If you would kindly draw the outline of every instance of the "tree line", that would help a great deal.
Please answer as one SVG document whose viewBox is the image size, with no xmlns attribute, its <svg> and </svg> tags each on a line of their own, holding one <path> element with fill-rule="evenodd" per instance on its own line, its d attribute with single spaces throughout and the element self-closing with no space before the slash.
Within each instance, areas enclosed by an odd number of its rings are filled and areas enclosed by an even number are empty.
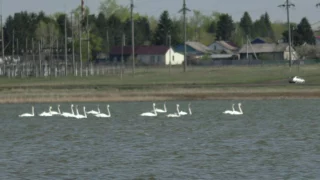
<svg viewBox="0 0 320 180">
<path fill-rule="evenodd" d="M 36 13 L 23 11 L 8 17 L 4 24 L 5 55 L 30 53 L 40 48 L 43 50 L 50 49 L 53 51 L 64 53 L 64 48 L 65 35 L 68 39 L 67 43 L 68 45 L 67 51 L 71 54 L 73 42 L 75 54 L 80 52 L 80 33 L 83 45 L 82 53 L 83 61 L 90 59 L 94 59 L 98 52 L 109 52 L 113 46 L 131 45 L 131 28 L 130 9 L 124 6 L 117 4 L 115 0 L 105 0 L 101 2 L 99 14 L 95 15 L 86 7 L 86 15 L 83 19 L 80 15 L 82 7 L 78 7 L 68 14 L 62 13 L 56 13 L 52 15 L 48 15 L 43 12 Z M 214 12 L 210 15 L 205 15 L 195 9 L 187 20 L 187 39 L 191 41 L 199 41 L 207 46 L 215 40 L 222 40 L 231 41 L 240 46 L 246 42 L 247 37 L 251 38 L 260 37 L 266 39 L 271 42 L 275 42 L 280 39 L 288 40 L 288 33 L 286 23 L 278 22 L 271 22 L 268 13 L 262 14 L 260 18 L 255 21 L 252 20 L 249 13 L 245 12 L 239 22 L 235 22 L 229 14 Z M 171 37 L 171 45 L 175 45 L 183 43 L 183 21 L 182 17 L 171 17 L 168 11 L 163 11 L 159 18 L 151 16 L 145 16 L 138 13 L 134 13 L 135 45 L 169 45 L 168 37 Z M 306 42 L 310 44 L 315 44 L 314 35 L 307 19 L 303 18 L 299 24 L 293 24 L 293 41 L 295 45 L 300 45 Z M 89 48 L 89 56 L 87 53 Z"/>
</svg>

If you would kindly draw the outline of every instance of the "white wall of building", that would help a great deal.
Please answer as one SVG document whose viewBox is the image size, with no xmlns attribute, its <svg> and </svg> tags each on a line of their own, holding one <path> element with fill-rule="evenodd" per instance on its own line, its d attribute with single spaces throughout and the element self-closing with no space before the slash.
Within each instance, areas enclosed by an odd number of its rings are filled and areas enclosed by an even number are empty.
<svg viewBox="0 0 320 180">
<path fill-rule="evenodd" d="M 166 61 L 165 65 L 170 65 L 170 59 L 171 61 L 171 65 L 181 65 L 184 61 L 184 55 L 174 51 L 171 47 L 166 54 Z M 171 55 L 171 60 L 170 58 Z"/>
<path fill-rule="evenodd" d="M 144 54 L 139 54 L 137 57 L 137 58 L 140 62 L 144 64 L 155 65 L 170 65 L 170 59 L 171 61 L 171 65 L 181 65 L 184 61 L 184 55 L 181 54 L 176 52 L 171 48 L 165 53 L 167 54 Z M 171 55 L 171 60 L 170 58 Z"/>
<path fill-rule="evenodd" d="M 299 58 L 299 56 L 295 50 L 291 47 L 291 59 L 294 60 L 298 60 Z M 289 54 L 290 54 L 289 51 L 289 45 L 284 52 L 283 55 L 284 60 L 289 60 L 290 59 Z"/>
</svg>

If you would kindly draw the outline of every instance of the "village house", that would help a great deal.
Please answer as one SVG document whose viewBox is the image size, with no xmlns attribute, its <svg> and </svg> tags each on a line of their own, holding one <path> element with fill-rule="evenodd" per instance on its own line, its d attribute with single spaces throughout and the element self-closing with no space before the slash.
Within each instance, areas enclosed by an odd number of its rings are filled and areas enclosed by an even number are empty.
<svg viewBox="0 0 320 180">
<path fill-rule="evenodd" d="M 239 59 L 238 52 L 239 48 L 235 45 L 230 42 L 222 41 L 215 41 L 215 42 L 208 46 L 208 48 L 214 53 L 210 56 L 212 60 L 230 60 Z"/>
<path fill-rule="evenodd" d="M 171 48 L 168 46 L 158 46 L 152 45 L 154 46 L 136 46 L 135 49 L 135 58 L 137 63 L 140 63 L 146 65 L 180 65 L 184 62 L 184 58 L 183 54 L 176 52 Z M 110 57 L 110 61 L 115 62 L 121 62 L 122 57 L 125 63 L 131 60 L 132 50 L 131 46 L 126 46 L 124 47 L 114 47 L 111 49 L 109 57 Z"/>
<path fill-rule="evenodd" d="M 184 61 L 184 55 L 180 53 L 176 52 L 171 48 L 167 46 L 142 46 L 137 49 L 137 60 L 141 63 L 149 65 L 181 65 Z"/>
<path fill-rule="evenodd" d="M 246 44 L 241 48 L 239 52 L 240 56 L 240 59 L 256 59 L 256 55 L 258 59 L 265 60 L 289 60 L 289 45 L 286 43 L 259 43 L 257 44 Z M 296 60 L 298 59 L 298 55 L 295 50 L 291 47 L 291 50 L 292 60 Z"/>
<path fill-rule="evenodd" d="M 205 45 L 199 42 L 193 41 L 187 41 L 186 44 L 186 51 L 187 55 L 197 56 L 199 58 L 203 56 L 204 55 L 211 54 L 211 50 Z M 175 51 L 183 54 L 184 52 L 184 44 L 181 44 L 175 47 Z"/>
</svg>

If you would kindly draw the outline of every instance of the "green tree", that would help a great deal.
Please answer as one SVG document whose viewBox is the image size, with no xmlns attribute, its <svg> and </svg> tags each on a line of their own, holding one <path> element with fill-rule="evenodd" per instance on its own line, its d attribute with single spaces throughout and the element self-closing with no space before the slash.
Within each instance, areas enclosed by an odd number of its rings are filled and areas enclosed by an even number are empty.
<svg viewBox="0 0 320 180">
<path fill-rule="evenodd" d="M 151 40 L 151 31 L 148 19 L 146 18 L 148 17 L 139 17 L 139 18 L 135 20 L 135 24 L 134 26 L 136 34 L 135 32 L 134 36 L 135 34 L 135 44 L 138 45 L 146 45 L 150 44 Z M 129 18 L 124 26 L 125 32 L 128 36 L 127 44 L 132 44 L 131 31 L 131 22 Z"/>
<path fill-rule="evenodd" d="M 294 45 L 299 46 L 305 43 L 307 43 L 313 45 L 315 44 L 315 37 L 310 25 L 307 19 L 304 17 L 296 27 L 293 23 L 291 26 L 292 38 L 291 36 Z M 283 38 L 285 42 L 288 42 L 288 32 L 287 30 L 283 32 Z"/>
<path fill-rule="evenodd" d="M 275 37 L 274 32 L 272 26 L 272 22 L 271 24 L 270 19 L 268 13 L 266 13 L 262 15 L 261 14 L 260 19 L 256 20 L 253 25 L 254 29 L 253 27 L 255 33 L 252 35 L 259 37 L 267 38 L 270 39 L 275 40 Z"/>
<path fill-rule="evenodd" d="M 171 31 L 172 31 L 173 24 L 171 19 L 170 19 L 168 11 L 165 11 L 161 14 L 160 19 L 155 32 L 153 36 L 153 44 L 158 45 L 168 45 L 168 35 L 172 33 Z M 172 38 L 174 38 L 173 36 Z"/>
<path fill-rule="evenodd" d="M 310 24 L 306 17 L 304 17 L 298 25 L 297 28 L 297 32 L 301 37 L 300 41 L 297 43 L 301 45 L 306 42 L 306 43 L 314 45 L 315 43 L 315 37 Z"/>
<path fill-rule="evenodd" d="M 225 40 L 227 41 L 231 39 L 232 33 L 235 29 L 233 21 L 231 16 L 227 14 L 221 14 L 217 23 L 217 27 L 216 38 L 218 40 Z"/>
<path fill-rule="evenodd" d="M 269 39 L 275 40 L 275 38 L 274 31 L 273 31 L 271 23 L 270 18 L 267 12 L 264 14 L 264 22 L 266 29 L 266 37 L 271 38 Z"/>
<path fill-rule="evenodd" d="M 240 27 L 244 34 L 250 36 L 248 37 L 252 37 L 253 23 L 251 18 L 248 12 L 245 12 L 243 16 L 240 21 Z"/>
</svg>

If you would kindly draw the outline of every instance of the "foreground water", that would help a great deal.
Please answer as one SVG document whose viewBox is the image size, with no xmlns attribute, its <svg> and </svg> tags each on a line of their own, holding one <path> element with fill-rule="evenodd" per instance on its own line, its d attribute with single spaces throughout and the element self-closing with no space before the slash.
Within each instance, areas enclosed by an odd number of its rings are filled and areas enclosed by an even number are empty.
<svg viewBox="0 0 320 180">
<path fill-rule="evenodd" d="M 192 102 L 193 115 L 169 119 L 163 114 L 156 117 L 139 117 L 140 113 L 151 110 L 151 103 L 144 102 L 128 103 L 110 103 L 112 118 L 106 119 L 99 119 L 91 116 L 87 119 L 82 120 L 59 117 L 48 117 L 18 118 L 18 114 L 31 111 L 31 104 L 11 105 L 0 105 L 1 118 L 0 125 L 0 179 L 169 179 L 320 179 L 320 129 L 319 110 L 320 100 L 270 100 L 266 101 L 242 101 L 244 113 L 242 116 L 230 116 L 222 114 L 223 110 L 230 109 L 231 103 L 238 103 L 234 101 L 196 101 Z M 168 111 L 174 112 L 175 104 L 179 103 L 182 110 L 186 110 L 188 102 L 167 102 Z M 46 110 L 49 104 L 35 104 L 36 114 Z M 88 110 L 96 108 L 96 103 L 80 104 L 79 106 L 85 105 Z M 70 104 L 61 104 L 61 110 L 70 111 Z M 105 111 L 105 104 L 99 102 L 101 110 Z M 55 110 L 57 104 L 50 104 Z M 161 108 L 163 103 L 157 103 Z"/>
</svg>

